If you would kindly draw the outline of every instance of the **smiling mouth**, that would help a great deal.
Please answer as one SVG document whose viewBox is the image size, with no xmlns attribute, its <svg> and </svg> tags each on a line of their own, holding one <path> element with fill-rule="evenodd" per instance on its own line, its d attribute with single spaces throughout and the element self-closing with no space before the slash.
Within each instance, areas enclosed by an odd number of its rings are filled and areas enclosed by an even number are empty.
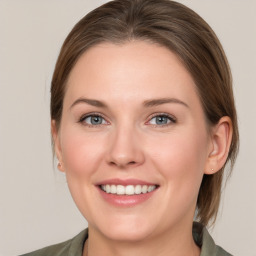
<svg viewBox="0 0 256 256">
<path fill-rule="evenodd" d="M 123 186 L 125 185 L 104 184 L 99 186 L 101 190 L 109 194 L 120 195 L 135 195 L 146 194 L 151 192 L 155 190 L 160 186 L 156 185 L 129 185 Z"/>
</svg>

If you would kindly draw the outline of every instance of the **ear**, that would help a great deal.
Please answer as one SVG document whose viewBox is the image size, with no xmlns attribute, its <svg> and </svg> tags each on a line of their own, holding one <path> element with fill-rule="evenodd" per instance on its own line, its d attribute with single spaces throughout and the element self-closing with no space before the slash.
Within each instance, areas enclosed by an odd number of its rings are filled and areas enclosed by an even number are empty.
<svg viewBox="0 0 256 256">
<path fill-rule="evenodd" d="M 62 154 L 60 141 L 59 134 L 56 124 L 56 122 L 57 121 L 53 120 L 51 122 L 51 132 L 53 140 L 55 153 L 59 162 L 57 166 L 58 168 L 61 172 L 64 172 L 64 170 Z"/>
<path fill-rule="evenodd" d="M 211 133 L 211 144 L 209 152 L 207 164 L 206 165 L 205 174 L 213 174 L 219 171 L 224 165 L 227 159 L 232 139 L 233 130 L 232 127 L 232 123 L 231 119 L 227 116 L 223 116 L 219 121 L 218 124 L 213 127 Z"/>
</svg>

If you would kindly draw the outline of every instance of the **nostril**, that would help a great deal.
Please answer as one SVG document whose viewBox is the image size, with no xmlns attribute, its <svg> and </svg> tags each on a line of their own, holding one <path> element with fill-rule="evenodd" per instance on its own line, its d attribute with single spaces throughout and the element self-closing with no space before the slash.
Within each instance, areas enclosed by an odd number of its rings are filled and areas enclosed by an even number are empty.
<svg viewBox="0 0 256 256">
<path fill-rule="evenodd" d="M 132 165 L 136 164 L 136 162 L 134 161 L 132 161 L 127 164 Z"/>
<path fill-rule="evenodd" d="M 131 161 L 124 163 L 123 163 L 119 161 L 119 162 L 112 161 L 108 163 L 113 166 L 117 166 L 123 168 L 125 168 L 125 166 L 132 166 L 137 164 L 137 162 L 135 161 Z"/>
<path fill-rule="evenodd" d="M 112 161 L 108 164 L 112 165 L 116 165 L 116 163 Z"/>
</svg>

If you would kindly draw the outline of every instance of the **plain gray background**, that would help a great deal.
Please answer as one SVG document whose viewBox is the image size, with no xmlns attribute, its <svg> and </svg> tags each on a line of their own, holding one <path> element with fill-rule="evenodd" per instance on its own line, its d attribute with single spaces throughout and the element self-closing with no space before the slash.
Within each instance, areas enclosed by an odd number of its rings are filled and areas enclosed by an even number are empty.
<svg viewBox="0 0 256 256">
<path fill-rule="evenodd" d="M 107 1 L 93 0 L 43 0 L 0 0 L 0 256 L 10 256 L 20 254 L 70 238 L 86 227 L 86 222 L 76 208 L 69 194 L 64 176 L 53 167 L 51 150 L 49 108 L 49 92 L 51 76 L 60 47 L 67 34 L 76 22 L 89 11 Z M 256 153 L 256 17 L 256 1 L 244 0 L 180 0 L 200 14 L 212 27 L 220 38 L 229 59 L 233 73 L 235 97 L 238 111 L 241 141 L 240 152 L 233 174 L 224 192 L 220 214 L 215 227 L 211 232 L 216 242 L 235 255 L 256 256 L 256 169 L 255 165 Z"/>
</svg>

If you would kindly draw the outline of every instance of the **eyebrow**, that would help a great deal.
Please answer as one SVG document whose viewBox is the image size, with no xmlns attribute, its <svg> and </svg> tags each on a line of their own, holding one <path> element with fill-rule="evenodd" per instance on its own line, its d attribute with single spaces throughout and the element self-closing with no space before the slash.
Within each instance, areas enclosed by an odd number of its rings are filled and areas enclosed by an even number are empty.
<svg viewBox="0 0 256 256">
<path fill-rule="evenodd" d="M 143 106 L 146 107 L 152 107 L 162 105 L 162 104 L 173 103 L 184 105 L 185 107 L 189 108 L 189 106 L 184 102 L 178 99 L 174 98 L 161 98 L 157 99 L 147 100 L 143 102 Z M 90 105 L 93 106 L 103 108 L 107 108 L 107 105 L 101 101 L 93 99 L 83 98 L 78 98 L 70 107 L 70 109 L 76 105 L 81 103 L 85 103 Z"/>
<path fill-rule="evenodd" d="M 84 103 L 88 104 L 92 106 L 104 108 L 107 108 L 107 105 L 101 101 L 93 99 L 81 98 L 77 99 L 71 106 L 70 109 L 76 105 L 80 103 Z"/>
<path fill-rule="evenodd" d="M 144 101 L 143 105 L 146 107 L 152 107 L 164 104 L 170 103 L 174 103 L 183 105 L 188 108 L 190 107 L 184 102 L 178 99 L 174 98 L 158 98 L 160 99 L 156 99 L 148 100 Z"/>
</svg>

